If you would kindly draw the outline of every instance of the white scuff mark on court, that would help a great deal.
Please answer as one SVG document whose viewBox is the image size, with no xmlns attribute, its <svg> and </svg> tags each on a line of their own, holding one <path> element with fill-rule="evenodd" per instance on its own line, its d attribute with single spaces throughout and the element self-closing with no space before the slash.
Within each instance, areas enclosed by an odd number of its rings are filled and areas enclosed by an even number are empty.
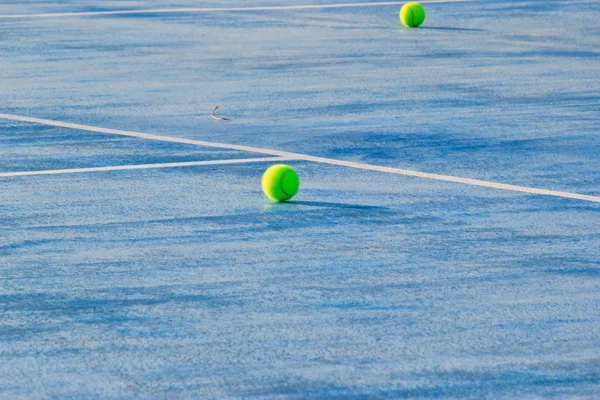
<svg viewBox="0 0 600 400">
<path fill-rule="evenodd" d="M 273 162 L 286 161 L 290 160 L 289 158 L 277 157 L 265 157 L 261 158 L 232 159 L 226 160 L 216 160 L 166 163 L 144 164 L 132 165 L 114 166 L 98 167 L 80 168 L 49 170 L 12 172 L 0 173 L 0 177 L 16 177 L 23 176 L 46 175 L 66 174 L 92 172 L 100 172 L 126 170 L 153 169 L 200 166 L 221 165 L 263 162 Z"/>
<path fill-rule="evenodd" d="M 226 149 L 265 154 L 291 160 L 300 160 L 312 162 L 394 174 L 463 184 L 539 195 L 544 195 L 600 203 L 600 196 L 587 195 L 568 192 L 534 188 L 468 178 L 409 170 L 334 159 L 276 150 L 249 146 L 212 142 L 159 135 L 146 133 L 105 128 L 44 119 L 0 113 L 0 118 L 2 119 L 60 127 L 92 132 L 120 135 L 145 139 Z"/>
<path fill-rule="evenodd" d="M 333 4 L 303 5 L 281 6 L 234 7 L 224 7 L 202 8 L 198 7 L 178 8 L 150 9 L 126 10 L 75 12 L 52 13 L 0 15 L 0 19 L 39 18 L 87 17 L 92 16 L 127 15 L 156 14 L 197 13 L 222 12 L 245 12 L 268 11 L 303 10 L 343 8 L 367 7 L 388 6 L 405 4 L 407 1 L 389 1 L 387 2 L 351 3 Z M 468 2 L 472 0 L 422 0 L 421 3 L 451 3 Z"/>
<path fill-rule="evenodd" d="M 218 117 L 215 115 L 215 111 L 221 107 L 218 104 L 213 110 L 211 114 L 212 119 L 217 120 L 229 121 L 232 119 L 223 117 Z"/>
</svg>

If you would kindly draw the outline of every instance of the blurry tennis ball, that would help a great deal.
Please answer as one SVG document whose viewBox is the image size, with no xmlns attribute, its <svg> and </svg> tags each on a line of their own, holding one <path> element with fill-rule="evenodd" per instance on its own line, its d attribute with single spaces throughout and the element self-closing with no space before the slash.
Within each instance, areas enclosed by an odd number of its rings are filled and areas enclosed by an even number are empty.
<svg viewBox="0 0 600 400">
<path fill-rule="evenodd" d="M 402 7 L 400 11 L 400 19 L 403 24 L 408 27 L 417 27 L 423 23 L 425 19 L 425 11 L 423 7 L 419 3 L 415 2 L 409 2 Z"/>
<path fill-rule="evenodd" d="M 293 168 L 287 165 L 281 164 L 277 164 L 268 168 L 263 175 L 262 180 L 262 187 L 265 194 L 271 199 L 278 202 L 286 201 L 292 198 L 297 192 L 299 188 L 299 178 Z"/>
</svg>

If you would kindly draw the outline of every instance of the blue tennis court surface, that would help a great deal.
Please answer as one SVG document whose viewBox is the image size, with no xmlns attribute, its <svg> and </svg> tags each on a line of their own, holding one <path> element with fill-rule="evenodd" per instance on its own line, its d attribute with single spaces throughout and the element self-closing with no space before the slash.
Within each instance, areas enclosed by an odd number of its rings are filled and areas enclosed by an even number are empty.
<svg viewBox="0 0 600 400">
<path fill-rule="evenodd" d="M 398 19 L 399 4 L 363 4 L 257 1 L 66 1 L 0 3 L 0 399 L 384 398 L 598 398 L 600 394 L 600 49 L 599 1 L 531 1 L 487 0 L 423 3 L 428 17 L 421 29 L 402 28 Z M 294 167 L 301 178 L 301 190 L 290 203 L 272 203 L 261 193 L 260 180 L 265 168 L 281 161 Z M 214 121 L 210 113 L 218 103 L 217 115 L 232 121 Z"/>
</svg>

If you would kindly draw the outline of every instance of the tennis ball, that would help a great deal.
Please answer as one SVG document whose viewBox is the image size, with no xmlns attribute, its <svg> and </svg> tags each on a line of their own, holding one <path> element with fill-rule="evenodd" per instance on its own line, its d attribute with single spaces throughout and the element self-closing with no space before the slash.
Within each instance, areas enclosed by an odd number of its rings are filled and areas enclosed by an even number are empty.
<svg viewBox="0 0 600 400">
<path fill-rule="evenodd" d="M 299 178 L 293 168 L 287 165 L 281 164 L 277 164 L 268 168 L 263 175 L 262 180 L 262 187 L 265 194 L 271 199 L 278 202 L 286 201 L 292 198 L 297 192 L 299 188 Z"/>
<path fill-rule="evenodd" d="M 423 7 L 419 3 L 415 2 L 409 2 L 404 5 L 401 9 L 399 14 L 401 22 L 408 27 L 417 27 L 422 24 L 425 18 L 425 11 Z"/>
</svg>

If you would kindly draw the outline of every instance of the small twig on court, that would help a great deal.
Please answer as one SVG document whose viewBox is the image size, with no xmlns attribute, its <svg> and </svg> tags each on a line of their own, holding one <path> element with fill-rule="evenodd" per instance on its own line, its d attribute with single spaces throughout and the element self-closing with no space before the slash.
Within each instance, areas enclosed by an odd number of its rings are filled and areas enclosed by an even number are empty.
<svg viewBox="0 0 600 400">
<path fill-rule="evenodd" d="M 227 121 L 231 120 L 231 119 L 223 117 L 218 117 L 214 115 L 215 111 L 220 108 L 218 104 L 214 109 L 211 115 L 211 117 L 215 120 L 222 120 Z"/>
</svg>

